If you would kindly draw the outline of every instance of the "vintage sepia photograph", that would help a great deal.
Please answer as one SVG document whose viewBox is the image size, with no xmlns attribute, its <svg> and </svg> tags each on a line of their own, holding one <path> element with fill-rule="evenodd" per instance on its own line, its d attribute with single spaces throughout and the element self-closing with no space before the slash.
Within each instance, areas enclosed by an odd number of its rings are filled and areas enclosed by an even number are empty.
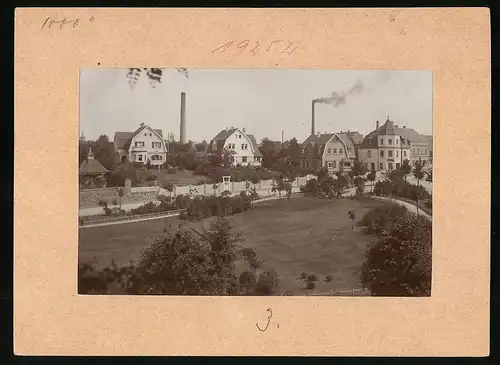
<svg viewBox="0 0 500 365">
<path fill-rule="evenodd" d="M 79 171 L 78 294 L 93 295 L 288 296 L 348 296 L 431 297 L 432 264 L 433 94 L 431 70 L 175 69 L 149 68 L 115 69 L 80 69 L 79 92 Z"/>
</svg>

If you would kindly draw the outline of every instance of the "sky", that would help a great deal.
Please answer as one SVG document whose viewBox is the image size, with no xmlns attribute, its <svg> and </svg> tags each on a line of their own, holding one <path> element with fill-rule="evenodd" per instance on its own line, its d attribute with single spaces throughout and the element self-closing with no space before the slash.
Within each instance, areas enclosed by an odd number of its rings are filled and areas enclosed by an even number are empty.
<svg viewBox="0 0 500 365">
<path fill-rule="evenodd" d="M 164 136 L 174 132 L 175 140 L 179 140 L 180 102 L 180 92 L 186 92 L 186 124 L 187 140 L 197 141 L 210 140 L 221 130 L 230 127 L 246 128 L 246 133 L 253 134 L 259 142 L 265 137 L 274 140 L 281 140 L 282 129 L 286 140 L 296 137 L 299 142 L 303 142 L 311 132 L 311 105 L 313 99 L 321 99 L 326 103 L 316 104 L 315 113 L 316 132 L 331 133 L 350 130 L 366 135 L 374 129 L 377 119 L 382 124 L 389 118 L 401 127 L 412 128 L 422 134 L 432 134 L 432 72 L 423 70 L 366 71 L 348 70 L 264 69 L 187 69 L 187 77 L 173 68 L 164 70 L 161 83 L 153 88 L 144 74 L 135 86 L 131 87 L 126 76 L 128 69 L 82 69 L 80 73 L 80 130 L 87 139 L 94 140 L 106 133 L 112 142 L 116 131 L 135 131 L 142 122 L 156 129 L 162 129 Z"/>
</svg>

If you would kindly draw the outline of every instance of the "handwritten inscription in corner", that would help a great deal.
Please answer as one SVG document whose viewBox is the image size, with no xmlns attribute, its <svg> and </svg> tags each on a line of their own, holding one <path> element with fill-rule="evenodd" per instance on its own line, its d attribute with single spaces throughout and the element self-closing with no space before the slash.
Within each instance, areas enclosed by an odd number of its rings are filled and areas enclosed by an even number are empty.
<svg viewBox="0 0 500 365">
<path fill-rule="evenodd" d="M 265 42 L 246 40 L 236 41 L 238 40 L 230 40 L 212 50 L 212 54 L 217 55 L 228 54 L 229 52 L 242 53 L 244 52 L 252 54 L 254 56 L 262 52 L 269 52 L 280 53 L 286 55 L 290 55 L 301 45 L 297 42 L 293 42 L 288 40 L 274 40 L 270 42 Z"/>
<path fill-rule="evenodd" d="M 265 326 L 260 326 L 258 322 L 256 324 L 257 329 L 262 332 L 265 332 L 268 328 L 270 324 L 273 313 L 271 308 L 267 308 L 266 312 L 267 311 L 268 312 L 267 323 Z M 279 328 L 279 324 L 277 324 L 277 328 Z"/>
<path fill-rule="evenodd" d="M 41 30 L 47 29 L 51 29 L 53 28 L 61 30 L 65 28 L 69 28 L 73 29 L 78 27 L 85 21 L 79 18 L 73 19 L 69 19 L 65 18 L 61 19 L 54 19 L 50 17 L 46 17 L 43 22 L 41 26 Z M 85 20 L 90 23 L 95 22 L 95 18 L 92 16 Z"/>
</svg>

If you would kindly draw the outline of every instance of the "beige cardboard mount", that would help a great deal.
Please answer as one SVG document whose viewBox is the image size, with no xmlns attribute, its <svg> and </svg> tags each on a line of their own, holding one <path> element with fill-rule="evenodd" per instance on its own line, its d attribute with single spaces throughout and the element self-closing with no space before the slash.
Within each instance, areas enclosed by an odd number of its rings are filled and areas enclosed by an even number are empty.
<svg viewBox="0 0 500 365">
<path fill-rule="evenodd" d="M 15 14 L 15 289 L 14 308 L 15 353 L 33 355 L 301 355 L 364 356 L 483 356 L 489 354 L 490 110 L 490 29 L 488 8 L 380 9 L 219 9 L 19 8 Z M 424 69 L 433 71 L 434 129 L 433 285 L 431 298 L 313 297 L 166 297 L 77 296 L 77 167 L 79 69 L 92 67 L 314 68 L 319 69 Z M 278 39 L 300 45 L 290 54 L 275 48 L 255 54 L 246 51 L 211 52 L 229 41 L 268 44 Z M 256 321 L 266 324 L 268 307 L 274 311 L 270 328 L 263 333 L 256 328 Z"/>
</svg>

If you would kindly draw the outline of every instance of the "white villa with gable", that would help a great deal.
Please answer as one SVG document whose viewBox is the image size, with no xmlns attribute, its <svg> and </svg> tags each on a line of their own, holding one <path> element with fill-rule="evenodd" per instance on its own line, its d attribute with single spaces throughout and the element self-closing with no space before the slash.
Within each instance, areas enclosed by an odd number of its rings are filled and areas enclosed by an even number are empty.
<svg viewBox="0 0 500 365">
<path fill-rule="evenodd" d="M 166 142 L 163 138 L 163 134 L 161 129 L 154 129 L 147 125 L 141 123 L 138 129 L 133 132 L 116 132 L 115 135 L 113 144 L 115 150 L 119 157 L 121 162 L 129 162 L 146 164 L 149 162 L 153 165 L 161 165 L 165 163 L 167 158 L 167 147 Z"/>
<path fill-rule="evenodd" d="M 252 134 L 247 134 L 245 128 L 241 129 L 232 127 L 221 131 L 214 137 L 210 143 L 209 148 L 212 151 L 216 151 L 220 152 L 224 150 L 228 150 L 233 152 L 233 165 L 252 166 L 260 166 L 262 161 L 262 156 L 255 138 Z"/>
</svg>

